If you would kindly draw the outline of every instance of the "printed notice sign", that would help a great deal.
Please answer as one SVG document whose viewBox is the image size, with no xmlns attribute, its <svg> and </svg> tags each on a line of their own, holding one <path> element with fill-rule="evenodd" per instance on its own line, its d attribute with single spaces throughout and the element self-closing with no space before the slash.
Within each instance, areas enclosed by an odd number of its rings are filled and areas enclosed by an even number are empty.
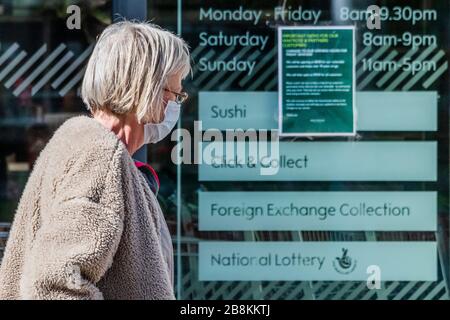
<svg viewBox="0 0 450 320">
<path fill-rule="evenodd" d="M 281 136 L 350 136 L 356 134 L 355 89 L 355 32 L 354 27 L 296 27 L 279 27 L 278 32 L 279 84 L 279 128 Z"/>
</svg>

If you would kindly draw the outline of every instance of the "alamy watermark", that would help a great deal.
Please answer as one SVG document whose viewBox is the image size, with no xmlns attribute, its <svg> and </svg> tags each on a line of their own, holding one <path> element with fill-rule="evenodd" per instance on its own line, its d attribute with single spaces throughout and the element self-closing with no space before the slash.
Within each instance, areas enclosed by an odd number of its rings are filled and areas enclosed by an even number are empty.
<svg viewBox="0 0 450 320">
<path fill-rule="evenodd" d="M 209 129 L 203 132 L 202 125 L 202 121 L 194 121 L 193 137 L 188 129 L 177 129 L 173 131 L 171 137 L 172 141 L 177 141 L 177 145 L 172 149 L 171 156 L 173 163 L 178 164 L 206 164 L 215 167 L 222 167 L 220 166 L 243 168 L 259 168 L 260 175 L 274 175 L 278 173 L 280 153 L 279 139 L 277 130 L 270 130 L 240 129 L 226 130 L 224 135 L 222 131 L 215 129 Z"/>
<path fill-rule="evenodd" d="M 73 29 L 80 30 L 81 28 L 81 9 L 79 6 L 75 5 L 71 5 L 67 7 L 66 13 L 69 14 L 69 15 L 66 21 L 66 25 L 69 30 L 75 30 Z"/>
<path fill-rule="evenodd" d="M 369 276 L 368 276 L 366 285 L 369 290 L 377 290 L 381 289 L 381 268 L 377 265 L 370 265 L 369 267 L 368 265 L 366 272 Z"/>
<path fill-rule="evenodd" d="M 380 12 L 381 10 L 379 6 L 375 5 L 372 5 L 367 8 L 368 16 L 366 23 L 367 27 L 370 31 L 375 29 L 380 30 L 381 28 L 381 19 Z"/>
</svg>

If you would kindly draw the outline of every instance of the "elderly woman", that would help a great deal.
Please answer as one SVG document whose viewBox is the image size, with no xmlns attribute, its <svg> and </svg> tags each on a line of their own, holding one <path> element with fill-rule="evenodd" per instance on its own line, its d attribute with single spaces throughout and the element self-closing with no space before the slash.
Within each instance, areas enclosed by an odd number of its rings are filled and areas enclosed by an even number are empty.
<svg viewBox="0 0 450 320">
<path fill-rule="evenodd" d="M 102 33 L 88 63 L 82 86 L 82 96 L 92 115 L 71 118 L 58 129 L 37 160 L 18 207 L 0 269 L 0 299 L 174 299 L 172 276 L 173 264 L 171 244 L 164 246 L 164 239 L 169 239 L 167 226 L 158 203 L 145 177 L 137 167 L 131 156 L 144 144 L 158 141 L 168 134 L 178 119 L 180 104 L 187 96 L 182 91 L 181 81 L 190 73 L 190 60 L 187 44 L 172 33 L 146 23 L 120 22 L 109 27 Z"/>
</svg>

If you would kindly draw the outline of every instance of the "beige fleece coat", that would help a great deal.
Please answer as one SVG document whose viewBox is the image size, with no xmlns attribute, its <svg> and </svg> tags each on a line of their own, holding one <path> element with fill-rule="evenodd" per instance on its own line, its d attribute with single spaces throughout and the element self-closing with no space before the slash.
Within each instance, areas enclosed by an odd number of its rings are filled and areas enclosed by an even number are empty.
<svg viewBox="0 0 450 320">
<path fill-rule="evenodd" d="M 165 221 L 161 221 L 158 202 L 133 162 L 125 146 L 114 134 L 91 117 L 79 116 L 68 120 L 58 129 L 39 157 L 27 183 L 16 213 L 0 269 L 0 299 L 174 299 L 168 267 L 164 259 L 160 241 L 160 228 Z"/>
</svg>

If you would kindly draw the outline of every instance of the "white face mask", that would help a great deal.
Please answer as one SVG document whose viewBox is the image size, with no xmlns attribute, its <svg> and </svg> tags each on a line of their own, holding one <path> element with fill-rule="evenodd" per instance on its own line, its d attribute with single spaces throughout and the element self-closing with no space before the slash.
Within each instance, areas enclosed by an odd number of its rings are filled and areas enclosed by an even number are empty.
<svg viewBox="0 0 450 320">
<path fill-rule="evenodd" d="M 144 144 L 156 143 L 160 141 L 166 137 L 171 131 L 175 126 L 179 118 L 180 114 L 181 105 L 173 101 L 168 101 L 164 114 L 164 119 L 161 123 L 155 124 L 148 124 L 144 125 Z"/>
</svg>

